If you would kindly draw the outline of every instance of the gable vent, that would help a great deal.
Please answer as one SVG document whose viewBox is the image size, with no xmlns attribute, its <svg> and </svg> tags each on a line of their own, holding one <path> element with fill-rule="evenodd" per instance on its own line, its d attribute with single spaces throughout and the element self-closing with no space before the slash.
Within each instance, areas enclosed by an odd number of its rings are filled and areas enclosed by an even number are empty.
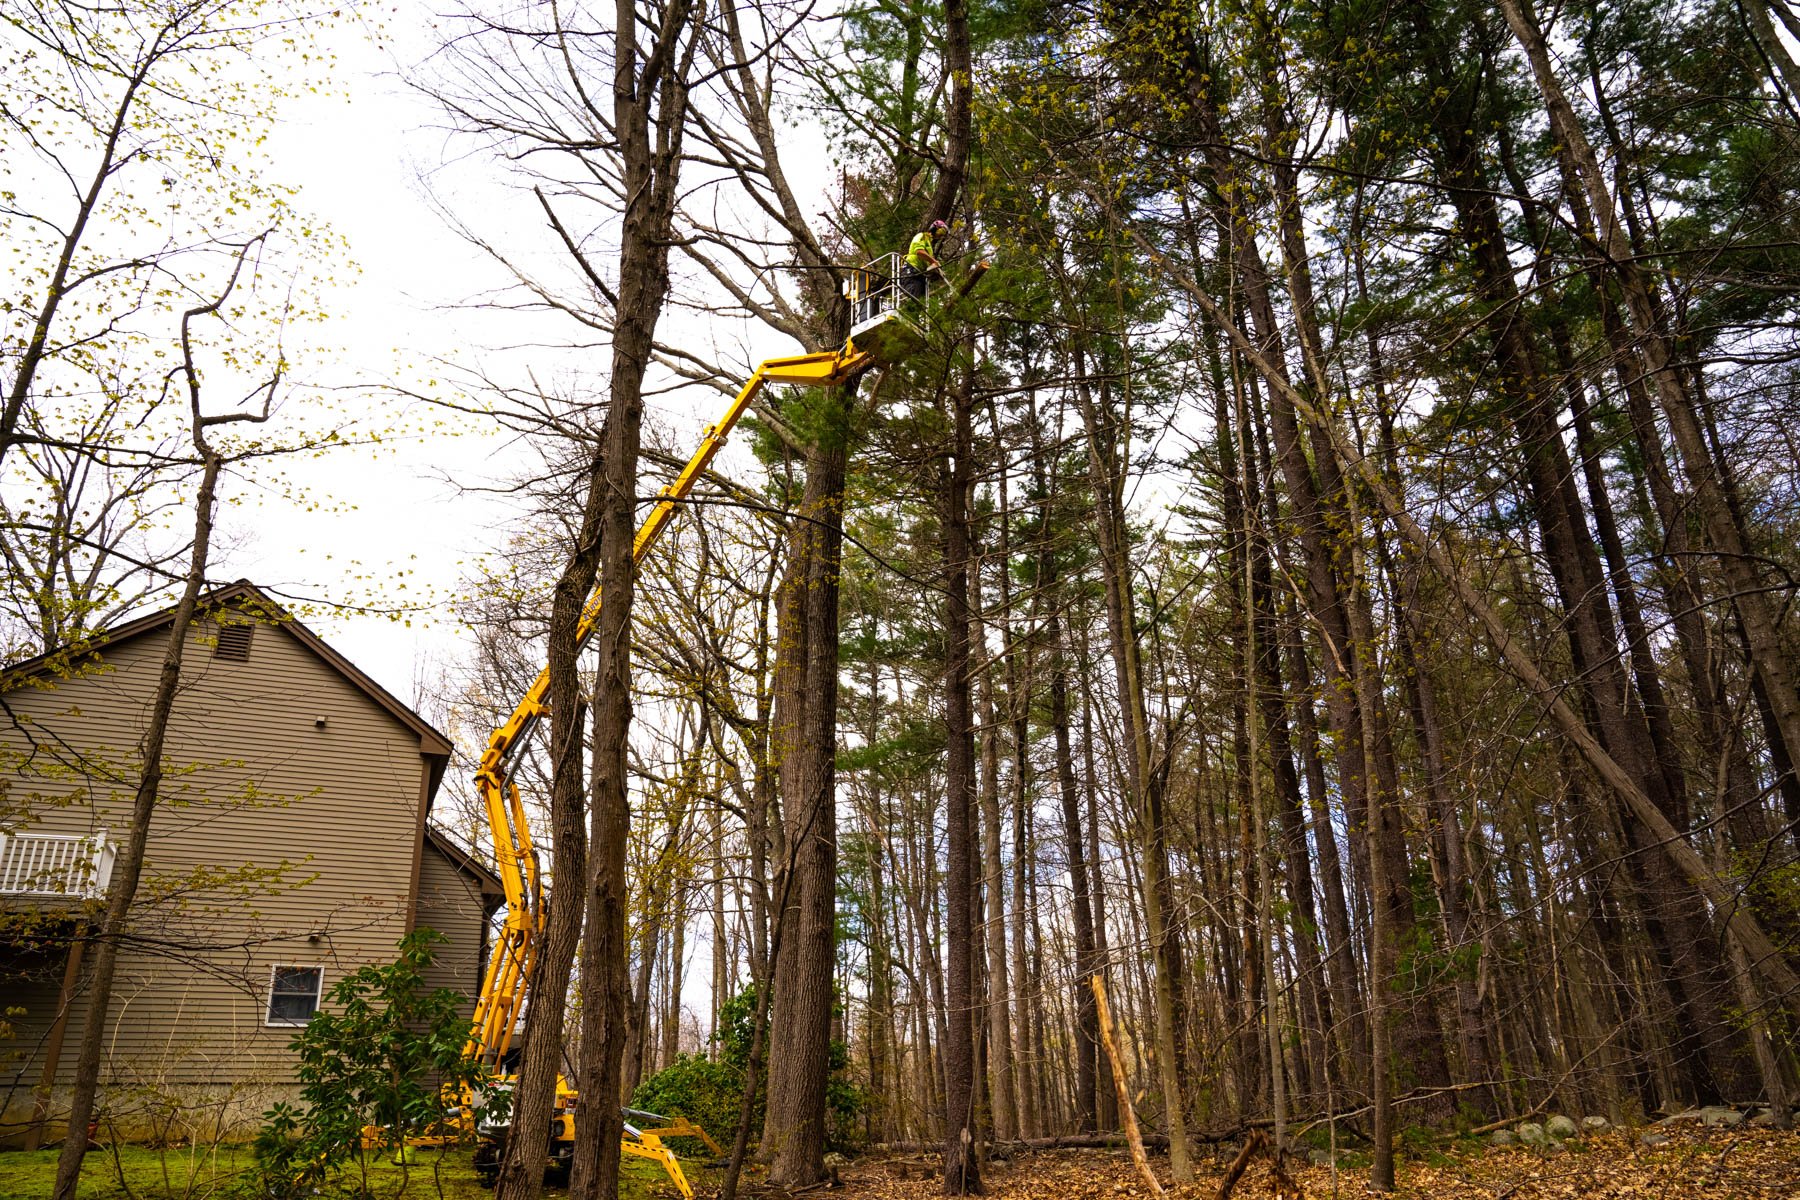
<svg viewBox="0 0 1800 1200">
<path fill-rule="evenodd" d="M 215 658 L 239 661 L 248 661 L 254 626 L 247 624 L 229 624 L 218 626 Z"/>
</svg>

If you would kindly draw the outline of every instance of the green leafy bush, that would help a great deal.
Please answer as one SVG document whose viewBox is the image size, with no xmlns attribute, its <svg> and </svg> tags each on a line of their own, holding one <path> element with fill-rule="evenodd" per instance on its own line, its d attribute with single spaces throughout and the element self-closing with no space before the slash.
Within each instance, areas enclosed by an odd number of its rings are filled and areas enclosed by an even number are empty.
<svg viewBox="0 0 1800 1200">
<path fill-rule="evenodd" d="M 868 1090 L 851 1074 L 849 1048 L 845 1042 L 835 1039 L 830 1043 L 826 1103 L 826 1140 L 828 1150 L 850 1153 L 860 1148 L 864 1140 L 864 1130 L 859 1121 L 869 1104 Z"/>
<path fill-rule="evenodd" d="M 758 1001 L 752 985 L 722 1005 L 715 1043 L 720 1047 L 717 1062 L 698 1055 L 680 1055 L 670 1066 L 643 1081 L 633 1093 L 631 1107 L 670 1116 L 683 1116 L 699 1125 L 728 1150 L 735 1136 Z M 848 1047 L 835 1039 L 830 1047 L 826 1121 L 827 1145 L 834 1150 L 853 1150 L 861 1137 L 857 1121 L 868 1103 L 865 1089 L 851 1076 Z M 762 1129 L 766 1097 L 766 1071 L 755 1098 L 752 1126 L 753 1136 Z"/>
<path fill-rule="evenodd" d="M 423 974 L 433 961 L 440 934 L 424 928 L 402 938 L 394 963 L 364 967 L 340 980 L 327 995 L 327 1003 L 292 1040 L 304 1108 L 281 1102 L 266 1110 L 255 1148 L 265 1186 L 274 1196 L 304 1194 L 351 1166 L 357 1170 L 345 1183 L 355 1195 L 369 1195 L 370 1153 L 403 1145 L 408 1137 L 427 1132 L 450 1131 L 449 1121 L 462 1085 L 475 1083 L 482 1068 L 463 1053 L 470 1025 L 458 1010 L 463 998 L 451 989 L 425 990 Z M 375 1147 L 365 1146 L 365 1130 L 371 1131 Z"/>
<path fill-rule="evenodd" d="M 725 1061 L 712 1061 L 702 1056 L 681 1054 L 672 1064 L 643 1081 L 632 1094 L 631 1107 L 670 1116 L 684 1116 L 703 1128 L 728 1150 L 734 1137 L 740 1110 L 744 1072 L 742 1068 Z M 754 1115 L 753 1130 L 760 1130 L 763 1114 L 764 1089 L 759 1088 Z"/>
</svg>

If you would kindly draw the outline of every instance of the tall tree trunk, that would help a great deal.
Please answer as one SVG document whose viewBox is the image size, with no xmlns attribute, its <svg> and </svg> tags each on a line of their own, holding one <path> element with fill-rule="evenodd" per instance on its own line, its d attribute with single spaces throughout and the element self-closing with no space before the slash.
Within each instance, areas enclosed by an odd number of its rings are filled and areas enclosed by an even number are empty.
<svg viewBox="0 0 1800 1200">
<path fill-rule="evenodd" d="M 1014 1023 L 1013 1065 L 1018 1087 L 1018 1119 L 1023 1136 L 1034 1137 L 1044 1133 L 1039 1093 L 1042 1076 L 1042 1060 L 1032 1047 L 1031 1005 L 1040 998 L 1031 984 L 1029 940 L 1027 936 L 1027 919 L 1032 910 L 1028 894 L 1027 814 L 1023 755 L 1017 748 L 1018 730 L 1015 716 L 1012 794 L 1013 859 L 1012 864 L 1012 976 L 1014 1001 L 1025 1000 L 1019 1020 Z M 1009 652 L 1009 687 L 1017 687 L 1017 673 Z M 1009 703 L 1018 713 L 1019 698 L 1009 695 Z"/>
<path fill-rule="evenodd" d="M 1274 800 L 1280 827 L 1281 857 L 1294 928 L 1302 1027 L 1308 1050 L 1301 1063 L 1325 1068 L 1333 1021 L 1332 1002 L 1324 986 L 1317 917 L 1299 777 L 1294 763 L 1281 662 L 1280 634 L 1273 609 L 1273 579 L 1267 536 L 1260 524 L 1262 481 L 1255 452 L 1248 448 L 1240 455 L 1232 428 L 1240 439 L 1248 435 L 1253 383 L 1236 371 L 1233 378 L 1243 381 L 1231 408 L 1215 346 L 1209 347 L 1219 399 L 1215 419 L 1215 437 L 1224 492 L 1224 516 L 1228 527 L 1242 531 L 1233 541 L 1242 539 L 1254 651 L 1249 686 L 1256 699 L 1262 737 L 1276 792 Z"/>
<path fill-rule="evenodd" d="M 662 882 L 656 878 L 653 865 L 645 873 L 651 877 L 644 887 L 642 899 L 643 911 L 636 934 L 636 973 L 633 977 L 628 964 L 626 972 L 626 1002 L 622 1018 L 625 1045 L 621 1063 L 620 1091 L 633 1090 L 643 1077 L 651 1043 L 652 995 L 658 952 L 657 936 L 663 927 L 667 915 Z"/>
<path fill-rule="evenodd" d="M 1102 1085 L 1099 1068 L 1099 1034 L 1093 989 L 1088 982 L 1101 973 L 1101 960 L 1097 949 L 1091 889 L 1094 865 L 1086 851 L 1080 800 L 1072 753 L 1066 653 L 1061 615 L 1064 602 L 1051 526 L 1050 490 L 1034 389 L 1027 396 L 1035 490 L 1039 497 L 1039 537 L 1035 582 L 1049 609 L 1045 624 L 1045 637 L 1050 656 L 1049 698 L 1058 790 L 1072 891 L 1071 904 L 1075 959 L 1074 1106 L 1076 1128 L 1087 1133 L 1096 1130 L 1100 1110 L 1097 1094 Z"/>
<path fill-rule="evenodd" d="M 715 791 L 707 808 L 708 834 L 711 845 L 710 881 L 711 887 L 711 969 L 708 1038 L 705 1052 L 708 1059 L 716 1059 L 720 1047 L 718 1042 L 720 1010 L 730 997 L 732 964 L 726 918 L 726 871 L 723 841 L 722 805 L 718 797 L 724 786 L 722 778 L 715 776 Z"/>
<path fill-rule="evenodd" d="M 1081 734 L 1083 760 L 1083 789 L 1086 799 L 1086 826 L 1090 890 L 1093 914 L 1095 974 L 1104 980 L 1106 965 L 1110 957 L 1107 928 L 1107 896 L 1103 873 L 1100 809 L 1094 758 L 1093 698 L 1087 686 L 1088 672 L 1084 669 L 1077 675 L 1082 681 Z M 1114 1090 L 1106 1085 L 1104 1072 L 1099 1072 L 1100 1078 L 1096 1085 L 1096 1125 L 1102 1132 L 1118 1128 L 1120 1117 Z M 1078 661 L 1083 667 L 1091 661 L 1086 638 L 1081 637 Z M 1096 1064 L 1098 1069 L 1100 1048 L 1096 1042 Z"/>
<path fill-rule="evenodd" d="M 1464 1082 L 1473 1083 L 1478 1111 L 1497 1116 L 1500 1106 L 1489 1082 L 1498 1078 L 1488 1033 L 1489 1018 L 1481 995 L 1480 974 L 1481 939 L 1473 933 L 1469 899 L 1474 889 L 1465 854 L 1462 821 L 1449 786 L 1434 686 L 1420 647 L 1433 645 L 1424 623 L 1416 575 L 1410 588 L 1403 585 L 1390 561 L 1397 641 L 1401 657 L 1406 697 L 1420 746 L 1424 778 L 1432 815 L 1429 842 L 1434 862 L 1434 875 L 1452 967 Z"/>
<path fill-rule="evenodd" d="M 972 466 L 972 368 L 964 367 L 963 377 L 949 395 L 954 436 L 950 463 L 942 470 L 943 550 L 946 581 L 944 695 L 947 748 L 945 771 L 947 867 L 945 885 L 948 1023 L 945 1044 L 945 1139 L 942 1191 L 949 1196 L 982 1193 L 979 1164 L 972 1015 L 977 1011 L 972 920 L 975 909 L 975 881 L 971 870 L 977 808 L 970 670 L 971 649 L 969 497 Z"/>
<path fill-rule="evenodd" d="M 808 452 L 804 490 L 793 530 L 778 611 L 775 710 L 771 738 L 782 798 L 789 884 L 776 888 L 786 894 L 785 930 L 774 966 L 769 1087 L 761 1154 L 771 1160 L 770 1181 L 778 1186 L 799 1187 L 822 1181 L 835 945 L 837 839 L 835 785 L 839 573 L 849 413 L 854 384 L 818 395 L 817 440 Z"/>
<path fill-rule="evenodd" d="M 95 938 L 71 1103 L 54 1185 L 54 1200 L 75 1200 L 83 1157 L 88 1147 L 88 1127 L 94 1116 L 118 955 L 142 875 L 145 851 L 164 775 L 163 755 L 191 627 L 194 623 L 209 556 L 217 485 L 223 458 L 203 446 L 201 480 L 196 496 L 194 537 L 182 592 L 174 613 L 138 750 L 139 775 L 127 834 L 116 857 L 107 892 L 106 909 Z"/>
<path fill-rule="evenodd" d="M 883 855 L 878 852 L 871 856 L 870 901 L 874 918 L 871 924 L 868 1009 L 868 1022 L 870 1089 L 869 1118 L 871 1141 L 888 1141 L 897 1138 L 895 1092 L 889 1088 L 891 1072 L 898 1079 L 892 1023 L 894 1003 L 892 946 L 886 914 L 888 910 Z M 878 831 L 870 828 L 871 838 L 879 844 Z"/>
<path fill-rule="evenodd" d="M 982 674 L 985 705 L 984 753 L 989 756 L 982 812 L 986 886 L 985 930 L 989 993 L 987 1000 L 992 1087 L 993 1134 L 997 1141 L 1027 1135 L 1018 1056 L 1014 1044 L 1013 1012 L 1019 981 L 1015 972 L 1009 977 L 999 786 L 999 714 L 993 699 L 993 673 L 990 668 Z M 1003 462 L 999 473 L 999 568 L 1000 606 L 1010 707 L 1018 705 L 1012 690 L 1016 681 L 1010 585 L 1011 556 L 1007 473 Z M 989 413 L 996 445 L 1000 444 L 1001 432 L 998 405 L 990 402 Z M 970 609 L 979 609 L 980 580 L 971 578 Z M 1015 747 L 1012 766 L 1016 772 L 1022 757 Z M 1017 931 L 1013 935 L 1014 952 L 1022 957 Z"/>
<path fill-rule="evenodd" d="M 625 859 L 630 809 L 627 753 L 632 719 L 631 648 L 636 566 L 638 465 L 645 376 L 653 354 L 656 329 L 668 292 L 672 218 L 678 194 L 687 98 L 687 71 L 698 36 L 688 28 L 692 0 L 668 0 L 642 57 L 638 10 L 632 0 L 618 0 L 615 10 L 616 59 L 612 89 L 612 116 L 624 199 L 608 410 L 602 433 L 601 473 L 589 487 L 598 493 L 598 580 L 604 601 L 595 620 L 594 741 L 590 842 L 594 858 L 587 873 L 564 872 L 557 894 L 574 890 L 575 881 L 585 877 L 587 920 L 581 946 L 583 987 L 574 1148 L 570 1189 L 571 1200 L 611 1200 L 618 1195 L 627 972 L 626 913 L 630 904 Z M 528 1151 L 536 1125 L 526 1122 L 509 1150 L 507 1167 L 519 1170 L 513 1152 Z M 526 1050 L 561 1055 L 561 1045 L 539 1046 L 535 1033 Z M 535 1200 L 541 1178 L 520 1196 Z"/>
<path fill-rule="evenodd" d="M 683 1009 L 682 999 L 687 917 L 685 880 L 673 892 L 669 924 L 671 928 L 666 958 L 660 1052 L 657 1063 L 657 1070 L 665 1069 L 674 1062 L 680 1051 L 681 1020 Z M 624 1091 L 622 1099 L 629 1096 L 629 1091 Z"/>
<path fill-rule="evenodd" d="M 992 1105 L 993 1137 L 1002 1141 L 1017 1137 L 1019 1104 L 1012 1031 L 1013 990 L 1008 971 L 1005 897 L 999 791 L 998 713 L 992 695 L 992 671 L 982 673 L 982 691 L 984 715 L 981 804 L 984 911 L 984 945 L 987 973 L 986 1017 Z M 973 595 L 969 607 L 975 608 Z"/>
<path fill-rule="evenodd" d="M 185 311 L 180 322 L 181 361 L 176 369 L 186 386 L 191 422 L 190 435 L 202 469 L 194 504 L 194 532 L 188 563 L 138 747 L 138 777 L 128 829 L 115 860 L 92 955 L 83 1028 L 64 1139 L 53 1185 L 53 1200 L 75 1200 L 88 1139 L 88 1127 L 94 1117 L 118 956 L 141 880 L 150 827 L 161 792 L 169 724 L 180 684 L 188 634 L 196 615 L 210 555 L 217 486 L 226 459 L 208 440 L 206 429 L 232 423 L 266 422 L 281 378 L 280 366 L 262 391 L 265 399 L 260 414 L 248 411 L 208 416 L 201 413 L 202 383 L 190 331 L 198 319 L 217 315 L 235 290 L 246 261 L 263 246 L 264 234 L 239 247 L 231 273 L 215 299 Z M 41 338 L 50 317 L 42 317 L 34 337 Z M 64 269 L 77 235 L 64 245 Z M 50 292 L 52 303 L 60 290 L 60 273 Z M 30 383 L 22 366 L 20 396 Z M 94 183 L 95 193 L 105 179 L 105 171 Z"/>
<path fill-rule="evenodd" d="M 1234 620 L 1231 655 L 1232 699 L 1232 768 L 1231 809 L 1235 812 L 1237 828 L 1236 881 L 1227 887 L 1237 898 L 1229 915 L 1235 931 L 1239 957 L 1235 1049 L 1238 1079 L 1238 1107 L 1241 1118 L 1266 1112 L 1265 1038 L 1263 1034 L 1266 943 L 1258 916 L 1263 906 L 1259 831 L 1256 825 L 1254 794 L 1260 769 L 1257 740 L 1252 727 L 1249 646 L 1250 622 Z M 1241 598 L 1237 608 L 1244 617 L 1251 613 L 1241 520 L 1229 553 L 1232 596 Z"/>
<path fill-rule="evenodd" d="M 1325 916 L 1326 980 L 1335 1012 L 1343 1015 L 1338 1047 L 1347 1069 L 1336 1075 L 1337 1086 L 1361 1089 L 1369 1078 L 1369 1039 L 1341 855 L 1323 763 L 1313 696 L 1313 684 L 1303 639 L 1294 619 L 1283 620 L 1278 630 L 1296 695 L 1295 728 L 1308 799 L 1308 820 L 1318 859 L 1319 881 Z"/>
</svg>

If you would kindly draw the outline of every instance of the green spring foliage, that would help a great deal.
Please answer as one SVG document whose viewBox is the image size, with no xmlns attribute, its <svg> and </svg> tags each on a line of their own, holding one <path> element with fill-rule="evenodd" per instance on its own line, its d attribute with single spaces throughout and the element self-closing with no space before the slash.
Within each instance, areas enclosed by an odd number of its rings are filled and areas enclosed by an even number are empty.
<svg viewBox="0 0 1800 1200">
<path fill-rule="evenodd" d="M 463 1053 L 470 1025 L 461 1011 L 462 996 L 449 988 L 426 990 L 425 975 L 444 936 L 422 928 L 402 937 L 393 963 L 364 966 L 338 982 L 327 995 L 327 1004 L 292 1038 L 303 1107 L 278 1102 L 267 1111 L 254 1148 L 267 1194 L 278 1197 L 305 1195 L 334 1177 L 354 1195 L 372 1195 L 372 1160 L 414 1135 L 455 1132 L 449 1122 L 463 1089 L 480 1079 L 481 1064 Z M 364 1129 L 378 1130 L 377 1145 L 365 1145 Z"/>
<path fill-rule="evenodd" d="M 713 1037 L 720 1050 L 716 1059 L 682 1053 L 672 1064 L 643 1081 L 632 1094 L 631 1106 L 642 1110 L 686 1118 L 699 1125 L 729 1151 L 740 1115 L 744 1078 L 748 1066 L 758 997 L 753 984 L 725 1003 L 720 1012 L 720 1031 Z M 858 1121 L 868 1106 L 867 1090 L 851 1075 L 849 1049 L 843 1041 L 833 1040 L 830 1048 L 826 1111 L 828 1148 L 842 1152 L 856 1149 L 863 1141 Z M 752 1136 L 761 1130 L 765 1108 L 767 1082 L 760 1082 L 753 1106 Z"/>
</svg>

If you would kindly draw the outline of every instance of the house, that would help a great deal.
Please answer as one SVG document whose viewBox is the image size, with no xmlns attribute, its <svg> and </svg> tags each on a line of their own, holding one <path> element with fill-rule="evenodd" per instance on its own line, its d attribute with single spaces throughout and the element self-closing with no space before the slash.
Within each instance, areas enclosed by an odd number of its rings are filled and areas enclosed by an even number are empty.
<svg viewBox="0 0 1800 1200">
<path fill-rule="evenodd" d="M 497 878 L 428 820 L 452 750 L 448 739 L 253 586 L 242 581 L 207 595 L 186 644 L 183 675 L 165 752 L 166 773 L 110 1006 L 103 1073 L 105 1119 L 122 1135 L 209 1140 L 246 1131 L 269 1102 L 293 1092 L 291 1039 L 346 972 L 392 960 L 398 938 L 419 926 L 445 935 L 431 982 L 475 997 L 501 885 Z M 17 665 L 0 678 L 0 1141 L 29 1144 L 56 1135 L 82 1036 L 83 934 L 98 922 L 139 773 L 134 761 L 173 620 L 171 609 L 117 626 L 81 647 Z"/>
</svg>

